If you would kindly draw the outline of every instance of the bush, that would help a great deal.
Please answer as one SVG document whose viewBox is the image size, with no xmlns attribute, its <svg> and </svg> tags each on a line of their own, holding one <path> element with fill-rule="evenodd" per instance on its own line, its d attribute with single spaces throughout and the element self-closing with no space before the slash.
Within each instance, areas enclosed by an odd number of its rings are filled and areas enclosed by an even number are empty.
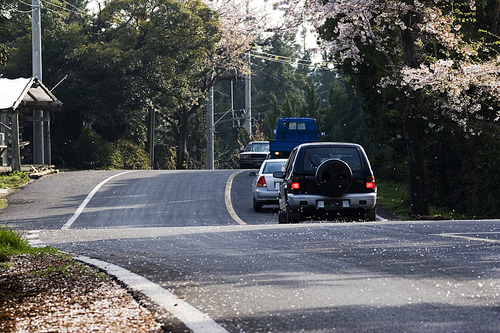
<svg viewBox="0 0 500 333">
<path fill-rule="evenodd" d="M 55 159 L 59 159 L 62 163 L 62 167 L 66 168 L 85 169 L 120 169 L 122 165 L 121 157 L 115 145 L 103 139 L 91 129 L 87 127 L 84 127 L 78 139 L 74 141 L 65 142 L 63 146 L 56 150 Z"/>
<path fill-rule="evenodd" d="M 154 167 L 155 169 L 174 170 L 176 169 L 176 152 L 175 147 L 171 147 L 167 145 L 155 145 L 155 160 Z"/>
<path fill-rule="evenodd" d="M 30 247 L 27 241 L 23 239 L 16 233 L 12 229 L 8 228 L 0 228 L 0 254 L 3 255 L 19 253 L 23 252 L 25 253 L 30 251 Z"/>
<path fill-rule="evenodd" d="M 149 154 L 145 150 L 129 141 L 125 140 L 121 140 L 118 147 L 121 156 L 122 164 L 122 169 L 130 169 L 135 170 L 150 169 L 150 161 Z"/>
<path fill-rule="evenodd" d="M 150 169 L 149 155 L 139 146 L 129 141 L 125 140 L 121 141 L 118 145 L 105 140 L 90 128 L 86 127 L 82 131 L 81 135 L 77 140 L 68 142 L 63 145 L 58 145 L 59 149 L 56 149 L 55 160 L 59 159 L 63 168 L 88 169 Z"/>
</svg>

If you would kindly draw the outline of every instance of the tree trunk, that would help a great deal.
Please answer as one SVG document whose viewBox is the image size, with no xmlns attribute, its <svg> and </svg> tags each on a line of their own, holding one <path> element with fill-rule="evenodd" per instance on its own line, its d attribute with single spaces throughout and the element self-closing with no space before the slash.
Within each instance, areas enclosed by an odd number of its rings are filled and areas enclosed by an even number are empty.
<svg viewBox="0 0 500 333">
<path fill-rule="evenodd" d="M 180 117 L 179 122 L 178 134 L 177 155 L 176 169 L 187 169 L 189 168 L 188 164 L 189 156 L 187 149 L 189 133 L 189 119 L 188 112 L 185 112 L 185 110 L 179 110 Z"/>
<path fill-rule="evenodd" d="M 403 116 L 403 134 L 407 151 L 407 156 L 409 171 L 409 186 L 411 206 L 411 212 L 415 215 L 429 215 L 427 196 L 424 177 L 425 173 L 419 141 L 419 137 L 417 120 L 414 114 L 416 96 L 416 92 L 408 86 L 405 90 L 407 99 Z M 418 68 L 419 64 L 416 57 L 414 36 L 411 29 L 405 29 L 401 31 L 401 40 L 403 48 L 403 60 L 406 66 L 413 68 Z M 411 14 L 407 14 L 404 18 L 405 24 L 410 28 L 412 24 L 412 18 Z"/>
<path fill-rule="evenodd" d="M 418 138 L 419 138 L 417 125 L 418 125 L 412 111 L 415 97 L 413 90 L 408 95 L 405 110 L 405 117 L 403 123 L 403 132 L 407 153 L 407 158 L 409 170 L 409 188 L 411 207 L 411 213 L 416 216 L 429 215 L 427 196 L 427 192 L 425 187 L 424 170 L 420 144 Z"/>
</svg>

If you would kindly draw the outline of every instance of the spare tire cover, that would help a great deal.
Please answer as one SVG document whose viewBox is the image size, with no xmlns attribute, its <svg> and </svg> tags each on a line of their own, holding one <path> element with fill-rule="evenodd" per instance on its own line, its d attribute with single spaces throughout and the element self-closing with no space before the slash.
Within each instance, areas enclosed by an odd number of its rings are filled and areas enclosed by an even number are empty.
<svg viewBox="0 0 500 333">
<path fill-rule="evenodd" d="M 341 195 L 349 189 L 352 183 L 352 172 L 348 164 L 341 160 L 337 159 L 331 159 L 322 163 L 318 168 L 315 176 L 317 185 L 322 193 L 329 196 Z"/>
</svg>

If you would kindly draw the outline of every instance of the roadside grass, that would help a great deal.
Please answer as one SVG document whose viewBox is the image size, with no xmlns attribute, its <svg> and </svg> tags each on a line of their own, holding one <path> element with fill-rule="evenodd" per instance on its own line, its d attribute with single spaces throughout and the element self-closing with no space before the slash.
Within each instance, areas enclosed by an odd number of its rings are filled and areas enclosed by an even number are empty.
<svg viewBox="0 0 500 333">
<path fill-rule="evenodd" d="M 49 247 L 43 248 L 34 248 L 29 245 L 28 241 L 24 239 L 15 231 L 9 228 L 0 227 L 0 262 L 8 261 L 8 257 L 11 255 L 30 254 L 37 253 L 49 253 L 54 254 L 60 252 L 55 249 Z M 30 180 L 30 176 L 28 172 L 13 172 L 9 173 L 0 174 L 0 189 L 17 189 Z M 7 204 L 7 200 L 3 198 L 0 198 L 0 209 L 4 208 Z"/>
<path fill-rule="evenodd" d="M 409 215 L 411 211 L 408 186 L 406 184 L 388 181 L 377 181 L 377 201 L 385 207 L 400 217 L 404 220 L 412 220 Z M 473 219 L 469 216 L 451 211 L 446 211 L 440 210 L 433 205 L 429 205 L 429 215 L 436 219 L 454 219 L 458 220 L 469 219 Z"/>
<path fill-rule="evenodd" d="M 10 173 L 0 174 L 0 189 L 11 188 L 18 188 L 28 181 L 30 180 L 30 176 L 28 172 L 14 172 Z"/>
<path fill-rule="evenodd" d="M 10 255 L 30 254 L 39 253 L 47 253 L 52 254 L 61 253 L 58 250 L 50 247 L 39 248 L 35 248 L 30 246 L 27 240 L 23 239 L 19 234 L 10 228 L 0 227 L 0 262 L 4 262 L 9 260 Z"/>
<path fill-rule="evenodd" d="M 30 180 L 30 176 L 28 172 L 13 172 L 7 173 L 0 174 L 0 189 L 17 189 Z M 0 210 L 7 206 L 7 200 L 4 198 L 0 198 Z"/>
</svg>

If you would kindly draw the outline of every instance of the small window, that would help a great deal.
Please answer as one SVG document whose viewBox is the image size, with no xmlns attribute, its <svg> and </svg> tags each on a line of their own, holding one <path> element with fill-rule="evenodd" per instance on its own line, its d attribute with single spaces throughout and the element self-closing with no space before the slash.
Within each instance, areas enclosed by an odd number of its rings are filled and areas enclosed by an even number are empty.
<svg viewBox="0 0 500 333">
<path fill-rule="evenodd" d="M 295 122 L 290 122 L 289 125 L 288 129 L 291 130 L 296 130 L 297 128 L 297 123 Z"/>
<path fill-rule="evenodd" d="M 304 122 L 299 122 L 301 123 L 297 123 L 297 129 L 300 130 L 306 130 L 306 123 Z"/>
</svg>

